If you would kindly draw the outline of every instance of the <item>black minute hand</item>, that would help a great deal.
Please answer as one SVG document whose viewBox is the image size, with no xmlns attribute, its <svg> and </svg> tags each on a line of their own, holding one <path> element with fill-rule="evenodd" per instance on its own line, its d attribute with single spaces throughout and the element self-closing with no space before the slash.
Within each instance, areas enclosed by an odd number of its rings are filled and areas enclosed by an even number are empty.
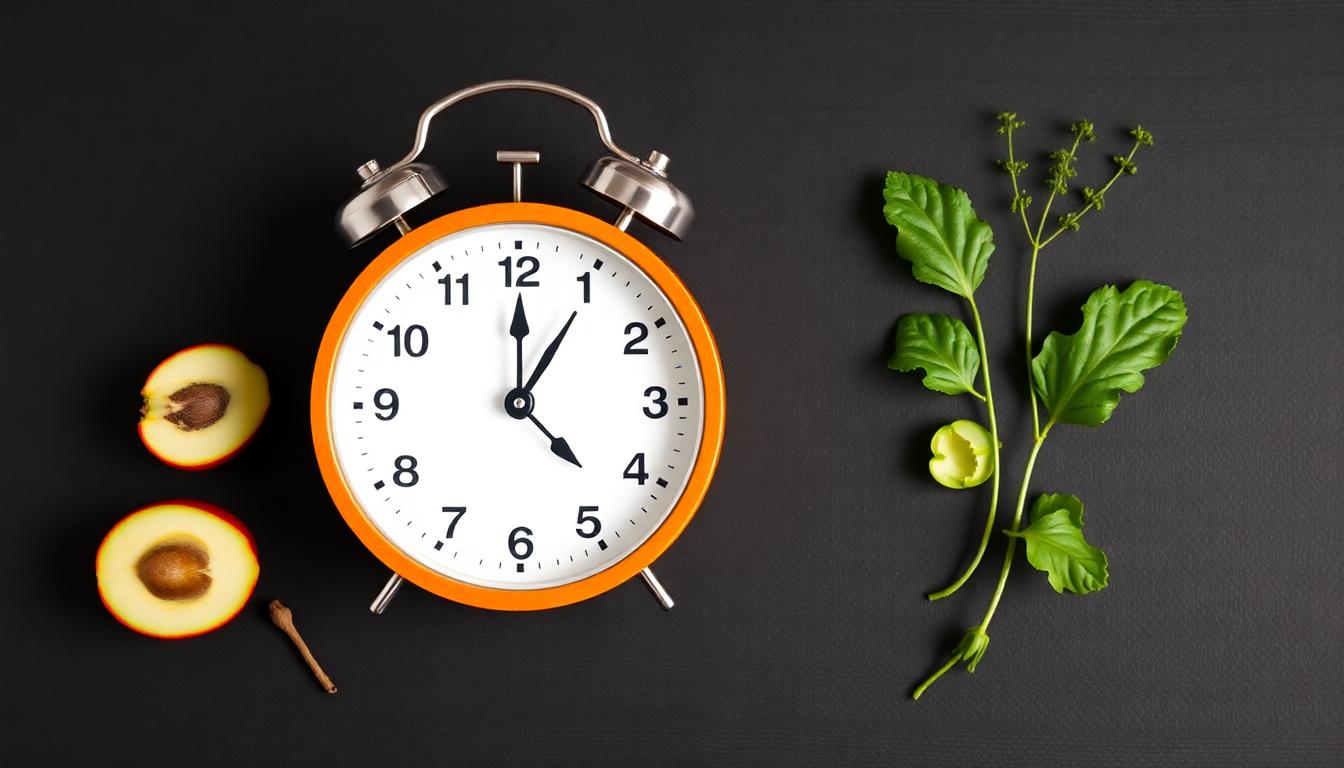
<svg viewBox="0 0 1344 768">
<path fill-rule="evenodd" d="M 529 379 L 522 388 L 530 392 L 549 365 L 576 316 L 578 312 L 574 311 L 564 325 L 556 337 L 544 351 Z"/>
</svg>

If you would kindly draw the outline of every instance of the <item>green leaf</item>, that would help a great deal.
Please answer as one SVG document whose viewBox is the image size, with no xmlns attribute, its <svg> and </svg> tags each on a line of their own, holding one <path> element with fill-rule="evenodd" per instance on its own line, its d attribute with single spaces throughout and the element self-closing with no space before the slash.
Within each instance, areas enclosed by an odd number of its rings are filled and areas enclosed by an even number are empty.
<svg viewBox="0 0 1344 768">
<path fill-rule="evenodd" d="M 994 246 L 992 229 L 975 214 L 966 192 L 922 176 L 892 171 L 887 174 L 884 190 L 884 215 L 888 223 L 898 229 L 896 246 L 899 256 L 911 262 L 915 279 L 970 299 L 982 281 Z"/>
<path fill-rule="evenodd" d="M 1076 527 L 1081 529 L 1084 523 L 1083 504 L 1078 497 L 1068 494 L 1057 494 L 1047 493 L 1038 497 L 1030 511 L 1030 520 L 1033 521 L 1048 514 L 1062 509 L 1070 512 L 1070 518 Z"/>
<path fill-rule="evenodd" d="M 1046 574 L 1051 585 L 1059 594 L 1066 590 L 1081 596 L 1104 588 L 1108 582 L 1108 561 L 1103 551 L 1087 543 L 1082 532 L 1082 503 L 1075 496 L 1047 494 L 1039 498 L 1032 508 L 1030 526 L 1015 533 L 1007 533 L 1025 540 L 1027 559 L 1032 566 Z"/>
<path fill-rule="evenodd" d="M 894 354 L 887 364 L 890 369 L 906 372 L 921 368 L 926 372 L 922 382 L 927 389 L 951 395 L 969 393 L 983 399 L 973 384 L 980 366 L 980 358 L 969 329 L 961 320 L 944 315 L 919 313 L 901 316 L 896 327 Z"/>
<path fill-rule="evenodd" d="M 1120 392 L 1134 393 L 1144 385 L 1143 371 L 1162 364 L 1177 344 L 1187 317 L 1183 296 L 1172 288 L 1140 279 L 1121 292 L 1109 284 L 1092 293 L 1083 307 L 1083 320 L 1079 331 L 1069 337 L 1052 331 L 1032 363 L 1034 385 L 1053 421 L 1097 427 L 1107 421 L 1119 401 Z"/>
</svg>

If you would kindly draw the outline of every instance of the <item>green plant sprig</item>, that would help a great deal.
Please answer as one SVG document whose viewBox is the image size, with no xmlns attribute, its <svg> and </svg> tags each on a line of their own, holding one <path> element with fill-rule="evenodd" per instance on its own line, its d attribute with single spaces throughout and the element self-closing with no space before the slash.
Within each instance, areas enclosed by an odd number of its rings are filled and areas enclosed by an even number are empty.
<svg viewBox="0 0 1344 768">
<path fill-rule="evenodd" d="M 889 172 L 884 187 L 884 217 L 898 229 L 898 252 L 910 261 L 915 278 L 964 298 L 974 325 L 976 350 L 967 350 L 969 333 L 961 320 L 942 315 L 913 314 L 903 317 L 898 324 L 896 351 L 887 366 L 898 371 L 925 369 L 924 386 L 948 395 L 969 394 L 983 402 L 990 425 L 991 491 L 986 520 L 977 553 L 958 578 L 949 585 L 926 596 L 935 601 L 956 592 L 976 570 L 992 536 L 1000 489 L 1000 442 L 984 327 L 974 294 L 984 276 L 993 247 L 991 228 L 976 215 L 966 193 L 923 176 Z M 941 225 L 949 221 L 963 237 L 949 241 Z M 973 387 L 978 368 L 985 394 Z"/>
<path fill-rule="evenodd" d="M 998 165 L 1011 177 L 1014 193 L 1009 210 L 1019 218 L 1032 249 L 1028 281 L 1025 344 L 1033 420 L 1033 439 L 1007 537 L 1005 558 L 991 600 L 979 623 L 967 631 L 945 662 L 912 691 L 917 700 L 931 684 L 963 661 L 973 673 L 989 647 L 988 629 L 1002 599 L 1019 540 L 1023 542 L 1029 564 L 1046 574 L 1054 591 L 1086 595 L 1106 587 L 1109 578 L 1107 557 L 1083 537 L 1084 514 L 1081 500 L 1066 494 L 1040 494 L 1027 515 L 1027 499 L 1035 465 L 1048 434 L 1060 422 L 1096 427 L 1108 420 L 1123 393 L 1133 393 L 1144 385 L 1144 371 L 1163 364 L 1177 344 L 1187 318 L 1182 295 L 1169 287 L 1140 279 L 1123 289 L 1108 285 L 1095 290 L 1084 305 L 1082 325 L 1072 336 L 1051 332 L 1037 354 L 1032 341 L 1035 280 L 1040 250 L 1064 232 L 1077 230 L 1083 215 L 1103 208 L 1106 194 L 1121 176 L 1137 173 L 1134 158 L 1140 147 L 1153 145 L 1152 133 L 1138 126 L 1129 132 L 1135 143 L 1127 154 L 1112 156 L 1116 171 L 1100 189 L 1082 187 L 1083 207 L 1059 217 L 1056 229 L 1047 237 L 1044 230 L 1055 201 L 1070 190 L 1080 145 L 1096 140 L 1094 126 L 1084 119 L 1069 126 L 1074 138 L 1069 148 L 1053 152 L 1045 183 L 1049 194 L 1034 229 L 1027 214 L 1033 202 L 1019 182 L 1028 164 L 1016 158 L 1012 134 L 1026 124 L 1013 113 L 1000 113 L 998 132 L 1005 135 L 1009 157 Z M 969 568 L 952 586 L 928 597 L 945 597 L 964 584 L 981 560 L 993 529 L 998 492 L 998 436 L 987 366 L 984 372 L 985 397 L 971 383 L 981 360 L 987 360 L 983 326 L 973 298 L 993 249 L 992 232 L 975 214 L 964 192 L 923 177 L 891 172 L 884 188 L 884 216 L 898 231 L 897 252 L 912 263 L 915 278 L 961 295 L 969 301 L 979 349 L 970 350 L 970 334 L 960 321 L 940 315 L 907 315 L 898 323 L 897 348 L 889 366 L 898 370 L 925 369 L 925 387 L 947 394 L 969 393 L 985 401 L 993 432 L 995 481 L 985 533 Z M 976 276 L 973 283 L 945 279 L 970 265 Z M 1040 406 L 1049 414 L 1042 426 Z"/>
<path fill-rule="evenodd" d="M 1034 301 L 1038 258 L 1044 247 L 1065 232 L 1078 230 L 1082 218 L 1090 211 L 1104 209 L 1104 196 L 1120 177 L 1137 173 L 1133 159 L 1141 146 L 1153 146 L 1152 133 L 1138 125 L 1128 132 L 1135 142 L 1126 155 L 1111 157 L 1117 169 L 1099 190 L 1085 186 L 1080 192 L 1085 204 L 1079 210 L 1061 215 L 1057 228 L 1047 237 L 1043 237 L 1045 226 L 1056 198 L 1067 193 L 1069 179 L 1076 177 L 1076 157 L 1081 142 L 1095 142 L 1095 127 L 1089 120 L 1077 120 L 1069 126 L 1074 137 L 1070 149 L 1050 154 L 1053 161 L 1046 183 L 1050 193 L 1034 230 L 1028 220 L 1026 212 L 1033 200 L 1021 188 L 1019 176 L 1029 166 L 1015 158 L 1013 138 L 1016 130 L 1026 126 L 1014 112 L 1001 112 L 996 117 L 998 124 L 997 132 L 1005 137 L 1008 159 L 999 163 L 999 167 L 1009 174 L 1014 192 L 1011 208 L 1019 213 L 1024 233 L 1031 247 L 1025 321 L 1025 346 L 1028 376 L 1034 354 Z M 1039 439 L 1042 435 L 1037 398 L 1033 388 L 1028 387 L 1033 423 L 1033 435 Z"/>
</svg>

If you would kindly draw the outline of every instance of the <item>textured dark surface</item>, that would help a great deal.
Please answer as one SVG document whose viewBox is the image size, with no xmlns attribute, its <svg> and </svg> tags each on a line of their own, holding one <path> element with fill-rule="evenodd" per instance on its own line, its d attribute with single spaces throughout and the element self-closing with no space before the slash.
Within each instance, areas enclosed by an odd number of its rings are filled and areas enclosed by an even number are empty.
<svg viewBox="0 0 1344 768">
<path fill-rule="evenodd" d="M 1344 204 L 1344 13 L 1328 2 L 1022 4 L 758 3 L 735 5 L 292 3 L 246 14 L 195 4 L 7 5 L 0 13 L 0 139 L 8 168 L 3 205 L 0 488 L 6 537 L 1 762 L 16 765 L 572 764 L 1337 765 L 1344 761 L 1344 602 L 1340 503 Z M 540 77 L 577 87 L 607 107 L 618 140 L 637 150 L 663 149 L 700 217 L 681 245 L 637 229 L 682 275 L 707 311 L 722 347 L 731 398 L 725 456 L 704 509 L 658 570 L 680 605 L 664 615 L 638 583 L 569 609 L 515 616 L 462 608 L 409 588 L 381 618 L 364 609 L 386 574 L 332 511 L 310 450 L 306 399 L 316 344 L 331 308 L 377 246 L 345 252 L 330 227 L 363 159 L 400 157 L 423 106 L 462 84 L 505 76 Z M 934 487 L 922 469 L 930 429 L 975 410 L 883 368 L 891 326 L 903 311 L 957 311 L 952 297 L 912 281 L 880 216 L 880 174 L 896 166 L 964 185 L 999 236 L 982 293 L 1007 439 L 1007 501 L 1025 460 L 1020 354 L 1023 243 L 1007 214 L 990 115 L 1008 107 L 1032 121 L 1021 140 L 1031 157 L 1064 141 L 1063 123 L 1080 114 L 1096 121 L 1101 138 L 1080 169 L 1096 179 L 1132 119 L 1152 127 L 1159 143 L 1081 232 L 1046 251 L 1039 291 L 1040 330 L 1075 327 L 1082 298 L 1098 283 L 1148 277 L 1183 289 L 1192 317 L 1174 357 L 1098 431 L 1060 427 L 1044 450 L 1033 488 L 1077 493 L 1088 503 L 1089 537 L 1111 555 L 1112 586 L 1089 599 L 1054 595 L 1041 575 L 1018 563 L 978 673 L 954 672 L 916 704 L 906 694 L 985 607 L 1002 544 L 964 595 L 931 606 L 920 595 L 956 573 L 983 512 L 984 490 L 956 494 Z M 127 632 L 100 607 L 91 573 L 95 547 L 111 523 L 136 506 L 181 495 L 219 503 L 247 520 L 259 540 L 264 572 L 254 604 L 225 630 L 188 642 L 157 642 Z M 208 340 L 236 342 L 271 373 L 274 408 L 257 441 L 236 461 L 204 474 L 161 466 L 135 438 L 136 393 L 150 367 L 180 346 Z M 452 184 L 441 208 L 501 199 L 509 190 L 495 148 L 536 147 L 546 162 L 529 176 L 529 196 L 608 216 L 613 212 L 572 181 L 598 149 L 582 113 L 540 96 L 478 99 L 444 121 L 427 152 Z M 282 596 L 342 692 L 325 697 L 261 609 L 268 597 Z"/>
</svg>

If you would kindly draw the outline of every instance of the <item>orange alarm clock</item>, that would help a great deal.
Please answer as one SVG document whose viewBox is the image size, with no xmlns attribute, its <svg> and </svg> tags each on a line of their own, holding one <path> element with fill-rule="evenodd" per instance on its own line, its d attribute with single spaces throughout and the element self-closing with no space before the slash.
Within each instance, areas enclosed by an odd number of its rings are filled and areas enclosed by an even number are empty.
<svg viewBox="0 0 1344 768">
<path fill-rule="evenodd" d="M 465 88 L 431 105 L 420 117 L 413 150 L 386 170 L 372 160 L 359 168 L 364 187 L 338 214 L 338 231 L 352 247 L 392 224 L 402 235 L 363 270 L 337 306 L 321 342 L 312 385 L 311 424 L 320 471 L 336 507 L 361 542 L 394 574 L 370 607 L 380 614 L 404 580 L 456 602 L 497 610 L 540 610 L 589 599 L 640 575 L 667 609 L 674 603 L 648 568 L 685 530 L 709 488 L 722 448 L 725 407 L 723 370 L 707 320 L 683 283 L 650 248 L 625 231 L 635 216 L 664 233 L 680 239 L 694 215 L 688 198 L 667 179 L 667 157 L 655 151 L 644 161 L 616 146 L 599 105 L 572 90 L 540 81 L 506 80 Z M 436 169 L 418 161 L 435 114 L 474 95 L 503 90 L 540 91 L 586 107 L 608 152 L 586 170 L 581 183 L 623 208 L 614 224 L 564 207 L 521 201 L 521 165 L 540 161 L 537 152 L 499 151 L 497 159 L 513 167 L 513 201 L 461 209 L 412 228 L 405 215 L 446 187 Z"/>
</svg>

